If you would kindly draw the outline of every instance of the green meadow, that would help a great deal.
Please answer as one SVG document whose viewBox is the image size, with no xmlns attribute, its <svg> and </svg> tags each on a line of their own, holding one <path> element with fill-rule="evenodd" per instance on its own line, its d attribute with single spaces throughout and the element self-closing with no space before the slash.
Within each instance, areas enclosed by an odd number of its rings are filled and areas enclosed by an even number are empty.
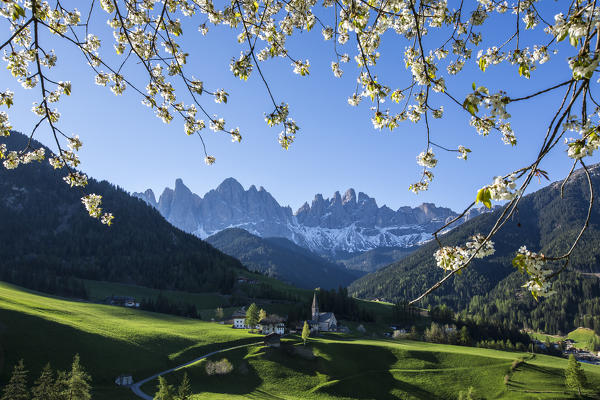
<svg viewBox="0 0 600 400">
<path fill-rule="evenodd" d="M 567 335 L 567 338 L 574 340 L 576 348 L 584 348 L 589 350 L 593 350 L 594 343 L 600 343 L 600 338 L 593 330 L 586 328 L 578 328 Z"/>
<path fill-rule="evenodd" d="M 56 368 L 67 370 L 75 353 L 80 353 L 82 363 L 92 375 L 96 399 L 116 399 L 114 379 L 121 374 L 132 374 L 135 379 L 143 378 L 214 350 L 236 344 L 250 343 L 260 338 L 243 330 L 235 330 L 225 325 L 112 306 L 72 301 L 42 295 L 0 282 L 0 329 L 2 352 L 0 377 L 3 382 L 7 380 L 13 365 L 22 357 L 31 373 L 30 380 L 34 380 L 45 363 L 50 362 Z M 132 398 L 129 391 L 122 389 L 116 392 L 123 392 L 123 398 Z"/>
<path fill-rule="evenodd" d="M 311 339 L 305 348 L 296 337 L 284 340 L 281 348 L 251 347 L 218 354 L 167 376 L 169 383 L 177 385 L 184 371 L 189 375 L 196 394 L 194 399 L 401 399 L 456 399 L 471 388 L 475 399 L 568 399 L 574 396 L 564 387 L 563 370 L 568 361 L 554 357 L 492 350 L 409 341 Z M 226 375 L 207 375 L 206 362 L 219 360 L 225 357 L 233 364 L 233 371 Z M 592 388 L 600 389 L 600 366 L 583 365 Z M 527 361 L 510 373 L 513 361 L 524 357 Z M 157 382 L 150 382 L 142 388 L 148 393 L 153 393 Z M 597 394 L 592 390 L 586 392 L 587 398 L 596 398 Z M 509 375 L 508 384 L 505 384 L 505 375 Z"/>
<path fill-rule="evenodd" d="M 297 337 L 285 338 L 281 348 L 267 348 L 260 344 L 219 354 L 183 369 L 189 373 L 197 399 L 455 399 L 471 389 L 477 398 L 512 399 L 564 399 L 572 397 L 563 384 L 563 371 L 567 360 L 548 356 L 418 342 L 369 339 L 336 334 L 309 340 L 308 346 L 303 346 Z M 219 324 L 118 307 L 73 301 L 39 294 L 0 282 L 0 380 L 5 383 L 15 362 L 23 357 L 30 372 L 30 382 L 35 379 L 46 362 L 51 362 L 54 368 L 67 369 L 75 353 L 79 353 L 83 364 L 93 378 L 94 400 L 135 400 L 131 392 L 114 384 L 115 377 L 121 374 L 131 374 L 137 380 L 188 361 L 214 350 L 260 341 L 260 336 Z M 206 363 L 224 357 L 231 361 L 234 370 L 226 375 L 206 375 Z M 592 388 L 600 388 L 600 366 L 583 365 Z M 179 384 L 183 370 L 167 375 L 170 384 Z M 156 382 L 150 382 L 142 388 L 149 394 L 154 394 Z M 527 361 L 511 372 L 511 364 L 520 357 Z M 585 394 L 590 398 L 596 395 L 590 390 Z"/>
</svg>

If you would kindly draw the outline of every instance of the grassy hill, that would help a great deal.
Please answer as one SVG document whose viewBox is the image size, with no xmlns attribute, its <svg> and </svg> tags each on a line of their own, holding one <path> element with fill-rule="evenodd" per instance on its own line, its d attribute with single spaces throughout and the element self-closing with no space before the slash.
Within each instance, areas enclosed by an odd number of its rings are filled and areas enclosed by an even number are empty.
<svg viewBox="0 0 600 400">
<path fill-rule="evenodd" d="M 544 342 L 548 341 L 554 343 L 568 339 L 575 341 L 574 346 L 579 349 L 586 349 L 593 352 L 595 347 L 600 344 L 600 336 L 595 333 L 592 329 L 580 327 L 570 332 L 566 336 L 552 335 L 541 333 L 532 332 L 531 336 L 538 340 Z"/>
<path fill-rule="evenodd" d="M 567 338 L 574 340 L 576 348 L 584 348 L 590 350 L 594 350 L 594 344 L 600 344 L 600 338 L 593 330 L 586 328 L 582 328 L 580 327 L 573 331 L 568 334 Z"/>
<path fill-rule="evenodd" d="M 476 398 L 495 399 L 564 399 L 573 398 L 564 386 L 563 371 L 568 361 L 553 357 L 474 348 L 408 341 L 312 339 L 305 348 L 297 339 L 285 340 L 281 349 L 256 346 L 220 354 L 167 376 L 169 383 L 177 384 L 185 370 L 189 375 L 196 394 L 195 399 L 317 399 L 455 399 L 472 388 Z M 221 360 L 224 356 L 233 364 L 233 371 L 227 375 L 206 375 L 206 362 Z M 600 386 L 600 366 L 584 365 L 588 379 L 596 391 Z M 154 393 L 157 382 L 150 382 L 142 388 L 148 393 Z M 527 360 L 510 373 L 512 363 L 523 356 Z M 508 373 L 510 381 L 505 386 L 504 379 Z M 595 398 L 592 390 L 587 393 L 588 398 Z"/>
<path fill-rule="evenodd" d="M 13 365 L 22 357 L 31 373 L 30 380 L 36 379 L 45 362 L 50 362 L 55 368 L 67 369 L 75 353 L 80 353 L 82 363 L 92 375 L 95 392 L 94 399 L 107 400 L 132 398 L 128 391 L 115 389 L 114 378 L 123 373 L 132 373 L 135 379 L 142 378 L 215 349 L 234 343 L 245 343 L 257 340 L 256 336 L 241 330 L 233 330 L 229 326 L 118 307 L 79 302 L 44 296 L 4 283 L 0 283 L 0 328 L 1 348 L 0 382 L 6 382 Z"/>
<path fill-rule="evenodd" d="M 476 393 L 487 398 L 566 398 L 561 375 L 567 360 L 537 355 L 513 373 L 508 388 L 504 386 L 503 380 L 513 361 L 528 354 L 408 341 L 375 340 L 341 335 L 332 335 L 310 341 L 307 347 L 300 345 L 297 338 L 283 339 L 288 344 L 281 349 L 266 349 L 261 345 L 224 353 L 214 359 L 226 357 L 234 364 L 233 373 L 225 376 L 208 376 L 205 372 L 205 360 L 188 368 L 195 390 L 203 393 L 196 399 L 278 399 L 318 399 L 457 398 L 459 392 L 473 387 Z M 23 357 L 30 372 L 30 381 L 36 378 L 43 365 L 49 361 L 57 369 L 67 369 L 74 353 L 79 353 L 83 364 L 93 377 L 94 400 L 134 400 L 133 395 L 126 389 L 117 388 L 112 381 L 121 373 L 130 373 L 138 380 L 165 369 L 188 361 L 213 350 L 257 341 L 258 336 L 223 325 L 124 308 L 74 301 L 45 296 L 0 282 L 0 341 L 1 345 L 0 386 L 8 379 L 12 366 Z M 584 365 L 588 378 L 595 387 L 600 387 L 600 367 Z M 178 383 L 180 371 L 167 376 L 171 383 Z M 152 382 L 143 388 L 153 394 L 156 383 Z M 545 392 L 529 395 L 522 390 Z"/>
</svg>

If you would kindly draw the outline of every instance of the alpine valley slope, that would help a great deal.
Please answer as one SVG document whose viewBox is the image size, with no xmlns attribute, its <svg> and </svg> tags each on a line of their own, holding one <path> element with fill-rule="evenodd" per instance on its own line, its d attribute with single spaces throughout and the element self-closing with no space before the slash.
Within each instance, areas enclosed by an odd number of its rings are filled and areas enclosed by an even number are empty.
<svg viewBox="0 0 600 400">
<path fill-rule="evenodd" d="M 354 189 L 348 189 L 343 197 L 336 191 L 331 199 L 326 199 L 320 194 L 316 194 L 310 206 L 307 202 L 294 213 L 290 207 L 282 207 L 262 186 L 258 189 L 253 185 L 247 190 L 233 178 L 227 178 L 215 189 L 210 191 L 202 198 L 188 189 L 181 179 L 177 179 L 174 189 L 166 188 L 157 202 L 152 190 L 133 194 L 154 207 L 172 224 L 201 238 L 205 238 L 228 228 L 242 228 L 259 237 L 283 237 L 318 254 L 330 256 L 335 259 L 348 258 L 350 253 L 356 253 L 384 247 L 408 248 L 431 240 L 431 233 L 457 214 L 453 210 L 425 203 L 416 208 L 402 207 L 395 211 L 386 206 L 379 207 L 374 199 L 361 192 L 356 195 Z M 480 210 L 475 209 L 464 220 L 479 214 Z"/>
<path fill-rule="evenodd" d="M 326 289 L 336 288 L 341 285 L 345 287 L 360 276 L 361 272 L 348 270 L 342 265 L 331 262 L 284 238 L 261 238 L 239 228 L 228 228 L 206 239 L 211 244 L 225 253 L 239 259 L 245 266 L 254 271 L 258 271 L 274 278 L 289 282 L 298 287 L 312 289 L 319 287 Z"/>
<path fill-rule="evenodd" d="M 568 268 L 560 274 L 553 284 L 554 295 L 536 300 L 522 286 L 527 279 L 513 267 L 511 262 L 520 246 L 526 245 L 528 249 L 550 256 L 561 255 L 567 250 L 579 232 L 587 215 L 589 192 L 586 177 L 582 170 L 577 170 L 564 187 L 564 198 L 560 196 L 561 180 L 524 197 L 514 218 L 506 223 L 493 239 L 496 251 L 494 255 L 481 259 L 477 259 L 459 275 L 455 276 L 423 300 L 419 306 L 445 304 L 457 311 L 462 311 L 488 321 L 495 320 L 509 325 L 543 331 L 547 333 L 567 332 L 581 325 L 600 330 L 600 246 L 600 207 L 594 206 L 588 229 L 573 253 Z M 351 284 L 349 291 L 352 295 L 363 298 L 383 298 L 389 301 L 410 301 L 430 287 L 443 276 L 444 272 L 436 264 L 433 254 L 437 249 L 437 244 L 432 242 L 423 246 L 402 260 L 363 277 Z M 469 237 L 476 233 L 487 233 L 502 210 L 498 209 L 493 212 L 476 217 L 442 236 L 441 240 L 444 245 L 463 245 Z M 589 167 L 594 187 L 600 187 L 600 163 Z"/>
<path fill-rule="evenodd" d="M 169 224 L 156 210 L 105 181 L 101 182 L 89 178 L 86 190 L 103 196 L 103 206 L 115 215 L 114 225 L 109 227 L 90 217 L 81 202 L 82 191 L 70 188 L 63 180 L 66 171 L 54 170 L 47 160 L 20 166 L 14 170 L 0 169 L 0 279 L 41 291 L 77 297 L 81 289 L 75 278 L 82 278 L 134 284 L 159 289 L 171 289 L 200 292 L 214 291 L 229 292 L 233 286 L 237 275 L 246 271 L 239 261 L 221 252 L 205 242 Z M 10 150 L 23 149 L 29 138 L 14 131 L 10 137 L 1 138 Z M 40 143 L 33 141 L 32 148 L 42 147 Z M 52 154 L 46 147 L 46 157 Z"/>
</svg>

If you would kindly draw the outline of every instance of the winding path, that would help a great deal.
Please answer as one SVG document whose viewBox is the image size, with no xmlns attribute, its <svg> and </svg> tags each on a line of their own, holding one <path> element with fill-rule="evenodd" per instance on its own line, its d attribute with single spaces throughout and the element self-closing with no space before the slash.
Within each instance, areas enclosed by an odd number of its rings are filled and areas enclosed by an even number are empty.
<svg viewBox="0 0 600 400">
<path fill-rule="evenodd" d="M 177 370 L 191 365 L 203 359 L 219 353 L 246 347 L 248 347 L 263 343 L 263 341 L 242 345 L 236 346 L 215 351 L 206 354 L 186 363 L 180 365 L 167 370 L 163 371 L 144 379 L 134 383 L 128 387 L 133 391 L 133 393 L 137 396 L 145 400 L 153 400 L 153 397 L 148 395 L 141 390 L 141 386 L 148 382 L 157 378 L 162 375 L 168 374 Z"/>
</svg>

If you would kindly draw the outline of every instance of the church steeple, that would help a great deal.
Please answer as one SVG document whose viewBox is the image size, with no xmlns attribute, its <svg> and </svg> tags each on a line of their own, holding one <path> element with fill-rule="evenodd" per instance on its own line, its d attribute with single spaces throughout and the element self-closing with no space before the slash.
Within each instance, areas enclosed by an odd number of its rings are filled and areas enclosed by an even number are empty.
<svg viewBox="0 0 600 400">
<path fill-rule="evenodd" d="M 319 309 L 316 295 L 316 291 L 314 294 L 312 306 L 312 320 L 317 321 L 318 321 L 319 317 Z"/>
</svg>

